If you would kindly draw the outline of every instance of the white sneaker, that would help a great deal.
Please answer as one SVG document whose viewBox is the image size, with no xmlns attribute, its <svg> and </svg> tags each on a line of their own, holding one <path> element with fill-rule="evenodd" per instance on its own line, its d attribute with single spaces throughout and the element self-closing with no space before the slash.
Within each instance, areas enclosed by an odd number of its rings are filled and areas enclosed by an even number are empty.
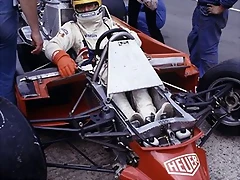
<svg viewBox="0 0 240 180">
<path fill-rule="evenodd" d="M 174 109 L 172 105 L 168 102 L 164 102 L 166 103 L 163 103 L 162 107 L 158 110 L 155 116 L 155 121 L 158 120 L 165 118 L 173 117 L 174 115 Z"/>
</svg>

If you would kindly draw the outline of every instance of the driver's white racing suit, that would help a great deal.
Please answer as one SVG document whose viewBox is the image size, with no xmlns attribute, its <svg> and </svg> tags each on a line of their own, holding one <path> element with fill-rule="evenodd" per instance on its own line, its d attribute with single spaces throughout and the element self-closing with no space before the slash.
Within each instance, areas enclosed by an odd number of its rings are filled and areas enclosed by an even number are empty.
<svg viewBox="0 0 240 180">
<path fill-rule="evenodd" d="M 99 15 L 95 16 L 93 20 L 92 16 L 91 19 L 86 18 L 82 19 L 78 19 L 74 22 L 75 21 L 68 22 L 63 25 L 57 35 L 46 44 L 45 49 L 45 54 L 48 59 L 52 60 L 53 56 L 56 51 L 61 50 L 67 51 L 72 47 L 78 55 L 74 62 L 80 64 L 85 61 L 82 55 L 83 49 L 86 49 L 86 47 L 90 50 L 95 50 L 95 45 L 98 39 L 102 34 L 110 29 L 115 28 L 120 28 L 116 25 L 114 25 L 112 20 L 108 18 L 103 18 L 100 12 Z M 133 99 L 138 113 L 135 112 L 131 106 L 125 94 L 126 93 L 119 93 L 113 95 L 113 100 L 116 104 L 126 116 L 129 120 L 133 120 L 135 118 L 139 118 L 139 112 L 141 119 L 144 123 L 145 119 L 149 117 L 153 114 L 156 115 L 156 109 L 154 105 L 151 97 L 148 93 L 147 89 L 136 90 L 132 91 Z M 136 42 L 141 46 L 141 41 L 135 32 L 127 30 L 135 37 Z M 102 42 L 100 48 L 102 49 L 108 41 L 106 37 Z"/>
</svg>

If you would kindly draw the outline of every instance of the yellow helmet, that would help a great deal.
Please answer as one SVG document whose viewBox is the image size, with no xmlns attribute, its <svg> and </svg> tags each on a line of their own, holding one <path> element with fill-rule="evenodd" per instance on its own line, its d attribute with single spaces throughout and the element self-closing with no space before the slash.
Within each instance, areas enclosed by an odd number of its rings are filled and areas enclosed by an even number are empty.
<svg viewBox="0 0 240 180">
<path fill-rule="evenodd" d="M 90 9 L 90 11 L 95 10 L 101 6 L 102 4 L 102 0 L 72 0 L 72 5 L 75 11 L 78 12 L 82 12 L 86 9 L 82 8 L 85 7 L 87 5 L 94 5 L 90 7 L 94 9 Z"/>
</svg>

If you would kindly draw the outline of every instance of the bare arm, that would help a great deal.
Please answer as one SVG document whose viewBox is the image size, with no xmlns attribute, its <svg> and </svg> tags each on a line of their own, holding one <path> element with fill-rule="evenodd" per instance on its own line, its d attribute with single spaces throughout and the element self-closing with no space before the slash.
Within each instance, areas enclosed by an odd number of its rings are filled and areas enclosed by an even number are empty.
<svg viewBox="0 0 240 180">
<path fill-rule="evenodd" d="M 35 0 L 19 0 L 21 7 L 22 10 L 26 17 L 30 27 L 33 32 L 38 32 L 39 30 L 38 22 L 37 11 L 37 1 Z"/>
<path fill-rule="evenodd" d="M 32 32 L 31 35 L 33 40 L 33 44 L 35 47 L 35 49 L 31 52 L 34 54 L 38 54 L 41 50 L 43 46 L 43 41 L 39 31 L 39 26 L 37 14 L 37 1 L 35 0 L 19 0 L 21 7 L 22 10 L 26 17 L 28 23 L 30 27 Z"/>
</svg>

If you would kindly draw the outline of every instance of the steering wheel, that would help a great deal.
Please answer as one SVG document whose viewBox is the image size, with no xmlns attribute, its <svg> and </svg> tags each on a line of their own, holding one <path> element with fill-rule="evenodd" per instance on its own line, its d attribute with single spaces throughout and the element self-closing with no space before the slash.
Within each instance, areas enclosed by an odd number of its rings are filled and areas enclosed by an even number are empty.
<svg viewBox="0 0 240 180">
<path fill-rule="evenodd" d="M 129 32 L 121 28 L 113 28 L 115 29 L 111 29 L 102 34 L 99 38 L 96 43 L 94 55 L 96 56 L 96 55 L 100 56 L 101 55 L 101 51 L 100 47 L 101 43 L 103 40 L 103 39 L 107 37 L 109 41 L 109 39 L 113 36 L 113 33 L 120 32 Z M 123 36 L 122 36 L 117 39 L 118 40 L 122 40 L 127 38 Z"/>
<path fill-rule="evenodd" d="M 120 40 L 129 39 L 133 40 L 134 38 L 129 32 L 121 28 L 114 28 L 116 29 L 112 29 L 108 31 L 107 31 L 101 35 L 97 41 L 95 50 L 94 55 L 102 56 L 102 57 L 97 65 L 97 66 L 94 73 L 93 78 L 92 78 L 94 82 L 96 82 L 101 69 L 107 56 L 107 51 L 106 46 L 103 50 L 103 52 L 101 52 L 100 45 L 103 40 L 103 39 L 107 37 L 110 40 L 108 41 L 113 41 Z M 117 33 L 115 32 L 120 32 L 115 35 L 113 35 L 113 33 Z"/>
</svg>

